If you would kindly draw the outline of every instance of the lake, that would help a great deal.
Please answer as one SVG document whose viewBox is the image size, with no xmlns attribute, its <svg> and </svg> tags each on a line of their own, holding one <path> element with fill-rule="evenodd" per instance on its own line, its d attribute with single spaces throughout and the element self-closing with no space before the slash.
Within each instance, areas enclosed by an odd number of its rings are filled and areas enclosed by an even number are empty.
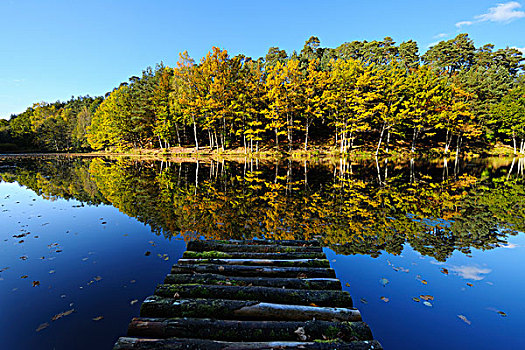
<svg viewBox="0 0 525 350">
<path fill-rule="evenodd" d="M 198 238 L 232 239 L 262 237 L 281 239 L 317 239 L 324 243 L 325 251 L 345 289 L 349 291 L 374 335 L 386 349 L 523 349 L 525 345 L 521 332 L 525 321 L 525 276 L 523 269 L 525 258 L 525 160 L 519 159 L 405 160 L 254 160 L 236 161 L 192 160 L 174 162 L 118 158 L 56 156 L 52 157 L 25 156 L 21 157 L 0 157 L 0 332 L 2 349 L 111 349 L 117 338 L 125 334 L 131 317 L 138 316 L 141 302 L 152 293 L 185 249 L 185 241 Z"/>
</svg>

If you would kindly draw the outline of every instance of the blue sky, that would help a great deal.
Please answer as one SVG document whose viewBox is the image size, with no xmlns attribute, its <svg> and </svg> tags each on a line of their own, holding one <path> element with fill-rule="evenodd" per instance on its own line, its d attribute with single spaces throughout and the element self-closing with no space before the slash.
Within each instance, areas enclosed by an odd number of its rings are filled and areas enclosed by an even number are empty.
<svg viewBox="0 0 525 350">
<path fill-rule="evenodd" d="M 168 65 L 174 65 L 181 51 L 187 50 L 197 61 L 213 46 L 225 48 L 233 55 L 240 53 L 253 57 L 263 56 L 272 45 L 288 50 L 301 49 L 305 40 L 312 35 L 319 36 L 322 46 L 335 47 L 344 42 L 355 40 L 378 40 L 390 35 L 397 42 L 413 39 L 418 42 L 423 52 L 433 43 L 467 31 L 478 47 L 490 41 L 498 48 L 507 46 L 525 48 L 525 1 L 448 1 L 385 0 L 339 1 L 282 0 L 250 1 L 177 1 L 151 0 L 147 1 L 123 0 L 60 1 L 56 0 L 0 0 L 0 118 L 8 118 L 11 113 L 20 113 L 35 102 L 46 101 L 67 100 L 73 95 L 102 95 L 133 75 L 138 75 L 146 67 L 161 61 Z"/>
</svg>

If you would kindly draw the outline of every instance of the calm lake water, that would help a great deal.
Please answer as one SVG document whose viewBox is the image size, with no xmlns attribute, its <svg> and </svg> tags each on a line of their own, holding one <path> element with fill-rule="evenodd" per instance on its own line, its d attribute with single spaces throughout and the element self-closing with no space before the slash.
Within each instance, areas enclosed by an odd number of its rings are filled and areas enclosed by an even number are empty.
<svg viewBox="0 0 525 350">
<path fill-rule="evenodd" d="M 525 237 L 525 198 L 524 161 L 516 159 L 453 160 L 392 162 L 380 161 L 333 161 L 225 162 L 207 161 L 175 163 L 102 158 L 36 157 L 10 158 L 0 158 L 0 349 L 111 349 L 117 338 L 126 333 L 128 321 L 139 314 L 140 303 L 153 292 L 185 249 L 185 240 L 201 238 L 240 238 L 267 237 L 281 239 L 316 238 L 324 242 L 331 264 L 378 340 L 388 349 L 524 349 L 525 341 L 521 334 L 525 320 Z"/>
</svg>

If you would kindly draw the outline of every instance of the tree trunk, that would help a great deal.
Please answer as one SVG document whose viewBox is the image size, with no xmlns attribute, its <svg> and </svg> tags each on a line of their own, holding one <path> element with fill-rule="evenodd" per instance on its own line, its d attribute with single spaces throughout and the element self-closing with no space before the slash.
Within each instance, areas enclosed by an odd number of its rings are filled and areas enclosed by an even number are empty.
<svg viewBox="0 0 525 350">
<path fill-rule="evenodd" d="M 291 305 L 259 302 L 255 301 L 228 300 L 222 299 L 185 299 L 181 301 L 173 298 L 165 298 L 157 296 L 151 296 L 146 299 L 142 305 L 140 313 L 140 317 L 189 317 L 201 318 L 212 317 L 219 314 L 222 319 L 229 320 L 290 320 L 303 321 L 315 319 L 318 320 L 361 321 L 361 316 L 358 310 L 349 308 L 322 307 L 301 305 Z"/>
<path fill-rule="evenodd" d="M 516 138 L 514 130 L 512 136 L 513 137 L 513 141 L 514 155 L 517 155 L 517 151 Z"/>
<path fill-rule="evenodd" d="M 414 126 L 413 137 L 411 151 L 411 153 L 415 153 L 415 144 L 418 136 L 419 130 L 419 128 L 415 127 Z M 448 130 L 447 131 L 448 133 Z"/>
<path fill-rule="evenodd" d="M 334 278 L 281 278 L 259 277 L 256 276 L 252 277 L 226 276 L 218 274 L 205 273 L 203 274 L 168 274 L 164 281 L 165 284 L 195 284 L 218 285 L 253 286 L 271 287 L 293 289 L 324 290 L 341 290 L 341 284 L 339 280 Z"/>
<path fill-rule="evenodd" d="M 314 304 L 320 306 L 340 307 L 351 308 L 353 304 L 349 293 L 345 291 L 327 290 L 317 290 L 287 289 L 271 287 L 250 286 L 210 285 L 171 285 L 162 284 L 157 286 L 155 291 L 155 295 L 163 297 L 171 297 L 175 295 L 183 299 L 192 298 L 203 298 L 237 300 L 250 300 L 255 301 L 289 305 L 307 305 Z"/>
<path fill-rule="evenodd" d="M 344 350 L 383 350 L 380 344 L 377 340 L 363 341 L 337 342 L 301 342 L 283 341 L 261 342 L 228 342 L 209 340 L 180 338 L 158 339 L 151 339 L 124 337 L 120 337 L 112 350 L 152 350 L 156 349 L 173 350 L 197 350 L 201 349 L 214 350 L 256 350 L 269 350 L 276 349 L 289 350 L 293 349 L 316 350 L 331 350 L 335 349 Z"/>
<path fill-rule="evenodd" d="M 313 320 L 304 322 L 292 321 L 249 321 L 227 320 L 215 320 L 211 322 L 207 319 L 190 318 L 176 319 L 154 318 L 134 318 L 128 327 L 128 336 L 159 338 L 192 338 L 228 341 L 240 341 L 244 342 L 251 341 L 298 341 L 299 337 L 296 331 L 299 327 L 303 327 L 305 336 L 309 340 L 332 338 L 344 340 L 372 340 L 372 334 L 370 328 L 363 322 L 337 322 Z"/>
<path fill-rule="evenodd" d="M 335 278 L 335 273 L 333 269 L 329 268 L 320 268 L 288 267 L 267 267 L 255 266 L 227 265 L 210 264 L 206 265 L 173 265 L 171 272 L 173 274 L 181 273 L 185 274 L 192 273 L 210 273 L 219 274 L 227 276 L 260 277 L 300 278 Z"/>
<path fill-rule="evenodd" d="M 199 146 L 197 132 L 197 127 L 195 117 L 192 116 L 193 122 L 194 137 L 196 150 L 199 151 Z"/>
<path fill-rule="evenodd" d="M 305 259 L 326 259 L 326 254 L 319 252 L 302 252 L 298 251 L 294 252 L 247 252 L 241 251 L 233 252 L 207 251 L 202 252 L 190 251 L 188 250 L 183 253 L 183 258 L 188 259 L 219 259 L 223 258 L 236 259 L 276 259 L 280 260 Z"/>
<path fill-rule="evenodd" d="M 308 143 L 309 129 L 309 125 L 307 120 L 306 124 L 305 137 L 304 150 L 307 151 L 308 149 Z"/>
<path fill-rule="evenodd" d="M 231 243 L 227 241 L 211 241 L 195 240 L 187 243 L 187 250 L 199 252 L 211 251 L 232 252 L 237 252 L 241 251 L 246 252 L 262 252 L 266 253 L 273 252 L 317 252 L 322 253 L 322 247 L 311 245 L 307 246 L 295 245 L 291 245 L 286 241 L 278 245 L 276 244 L 241 244 Z"/>
<path fill-rule="evenodd" d="M 195 264 L 208 264 L 231 265 L 258 266 L 292 267 L 330 267 L 329 261 L 325 259 L 298 259 L 280 260 L 258 259 L 230 259 L 224 258 L 216 259 L 213 258 L 209 259 L 179 259 L 178 263 L 182 265 Z"/>
<path fill-rule="evenodd" d="M 377 147 L 375 154 L 377 158 L 379 151 L 382 141 L 382 140 L 384 133 L 385 129 L 385 125 L 383 125 L 381 131 L 380 136 Z"/>
</svg>

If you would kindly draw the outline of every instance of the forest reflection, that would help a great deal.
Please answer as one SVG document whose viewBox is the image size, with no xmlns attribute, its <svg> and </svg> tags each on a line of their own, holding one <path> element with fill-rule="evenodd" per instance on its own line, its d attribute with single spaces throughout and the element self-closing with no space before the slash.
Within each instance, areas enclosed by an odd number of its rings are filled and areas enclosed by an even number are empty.
<svg viewBox="0 0 525 350">
<path fill-rule="evenodd" d="M 472 249 L 493 249 L 506 243 L 506 237 L 525 231 L 525 159 L 487 159 L 456 162 L 452 160 L 394 162 L 390 160 L 355 161 L 342 159 L 319 162 L 285 160 L 264 162 L 252 159 L 240 162 L 207 160 L 178 163 L 162 161 L 140 161 L 136 159 L 76 158 L 66 157 L 36 158 L 5 158 L 0 161 L 0 178 L 8 182 L 17 182 L 51 201 L 55 198 L 76 199 L 87 205 L 108 204 L 150 226 L 154 232 L 167 238 L 180 235 L 187 239 L 207 238 L 222 239 L 265 237 L 280 239 L 319 239 L 339 254 L 364 254 L 376 257 L 384 251 L 394 254 L 401 254 L 406 243 L 422 254 L 444 262 L 456 249 L 468 255 Z"/>
</svg>

